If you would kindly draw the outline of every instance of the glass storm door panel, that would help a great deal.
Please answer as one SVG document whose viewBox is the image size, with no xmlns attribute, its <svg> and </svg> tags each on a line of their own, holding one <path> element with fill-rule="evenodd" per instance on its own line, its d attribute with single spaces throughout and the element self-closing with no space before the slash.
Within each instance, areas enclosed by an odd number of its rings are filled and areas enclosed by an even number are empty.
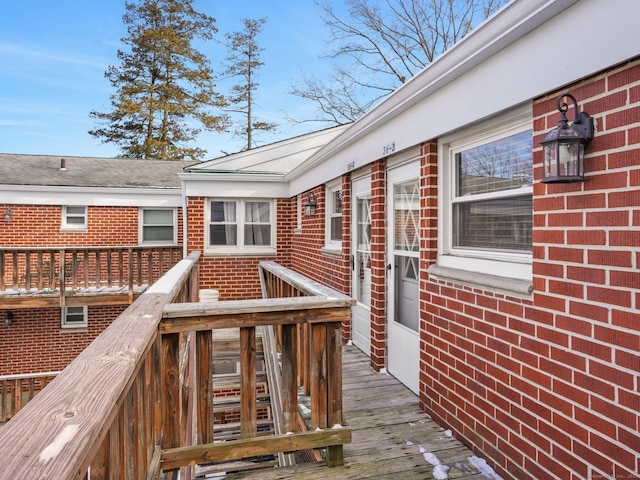
<svg viewBox="0 0 640 480">
<path fill-rule="evenodd" d="M 419 385 L 419 216 L 420 212 L 419 181 L 419 165 L 415 162 L 388 171 L 388 236 L 387 243 L 389 251 L 387 324 L 388 328 L 388 371 L 414 392 L 418 393 Z"/>
<path fill-rule="evenodd" d="M 371 293 L 371 210 L 370 177 L 353 181 L 352 190 L 352 210 L 353 214 L 352 229 L 352 293 L 357 302 L 352 309 L 352 333 L 353 343 L 365 353 L 370 356 L 370 346 L 371 330 L 370 315 Z"/>
</svg>

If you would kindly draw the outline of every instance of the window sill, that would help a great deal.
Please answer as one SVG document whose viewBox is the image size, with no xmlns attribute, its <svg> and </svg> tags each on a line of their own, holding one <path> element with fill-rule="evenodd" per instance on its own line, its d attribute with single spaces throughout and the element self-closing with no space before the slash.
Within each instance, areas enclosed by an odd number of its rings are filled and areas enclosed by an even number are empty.
<svg viewBox="0 0 640 480">
<path fill-rule="evenodd" d="M 330 245 L 326 245 L 320 249 L 321 253 L 326 255 L 337 256 L 341 256 L 342 254 L 342 248 L 337 246 Z"/>
<path fill-rule="evenodd" d="M 431 276 L 437 279 L 456 281 L 465 285 L 476 287 L 482 287 L 527 297 L 531 295 L 533 291 L 532 282 L 527 280 L 504 277 L 490 274 L 433 265 L 427 269 L 427 273 Z"/>
<path fill-rule="evenodd" d="M 85 233 L 89 230 L 88 229 L 87 227 L 78 228 L 68 227 L 61 227 L 60 232 L 67 233 Z"/>
<path fill-rule="evenodd" d="M 209 249 L 204 251 L 204 257 L 246 257 L 269 256 L 276 256 L 277 254 L 276 249 L 270 249 L 257 249 L 253 250 L 245 249 L 231 249 L 217 250 Z"/>
<path fill-rule="evenodd" d="M 79 333 L 87 333 L 88 331 L 88 326 L 78 326 L 70 327 L 62 326 L 60 330 L 61 335 L 62 334 Z"/>
</svg>

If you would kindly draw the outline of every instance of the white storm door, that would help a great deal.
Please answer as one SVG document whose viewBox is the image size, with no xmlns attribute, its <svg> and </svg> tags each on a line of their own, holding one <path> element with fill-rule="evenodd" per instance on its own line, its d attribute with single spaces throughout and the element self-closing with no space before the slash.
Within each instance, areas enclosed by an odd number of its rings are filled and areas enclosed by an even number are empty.
<svg viewBox="0 0 640 480">
<path fill-rule="evenodd" d="M 371 351 L 371 324 L 370 320 L 371 288 L 371 216 L 370 212 L 371 202 L 370 188 L 371 182 L 370 176 L 353 181 L 352 187 L 352 293 L 357 303 L 352 308 L 352 339 L 354 344 L 370 357 Z"/>
<path fill-rule="evenodd" d="M 388 171 L 388 241 L 388 259 L 387 282 L 389 286 L 388 293 L 387 323 L 388 329 L 388 371 L 414 392 L 418 394 L 419 384 L 419 216 L 420 211 L 419 194 L 419 165 L 417 161 Z"/>
</svg>

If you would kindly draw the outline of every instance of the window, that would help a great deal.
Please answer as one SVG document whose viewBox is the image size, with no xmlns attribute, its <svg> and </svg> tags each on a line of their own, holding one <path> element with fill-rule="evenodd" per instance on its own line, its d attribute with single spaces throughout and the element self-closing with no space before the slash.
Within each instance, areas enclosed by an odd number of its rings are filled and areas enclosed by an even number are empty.
<svg viewBox="0 0 640 480">
<path fill-rule="evenodd" d="M 87 206 L 62 206 L 62 230 L 86 230 L 87 226 Z"/>
<path fill-rule="evenodd" d="M 176 213 L 175 209 L 141 209 L 140 217 L 140 233 L 141 243 L 146 244 L 173 244 L 177 243 L 176 230 Z"/>
<path fill-rule="evenodd" d="M 440 234 L 441 239 L 438 264 L 442 266 L 527 280 L 531 278 L 532 222 L 532 157 L 533 141 L 530 116 L 520 113 L 517 122 L 513 122 L 513 116 L 501 122 L 458 135 L 449 142 L 441 145 L 442 160 L 446 163 L 443 169 L 445 175 L 442 216 L 444 227 Z"/>
<path fill-rule="evenodd" d="M 342 248 L 342 201 L 341 178 L 337 182 L 327 185 L 326 196 L 326 214 L 327 218 L 326 222 L 326 238 L 327 248 L 339 250 Z"/>
<path fill-rule="evenodd" d="M 213 199 L 208 202 L 209 210 L 209 218 L 207 234 L 207 252 L 212 253 L 275 253 L 274 209 L 272 200 L 257 199 L 253 200 L 241 200 Z"/>
<path fill-rule="evenodd" d="M 74 306 L 72 307 L 64 307 L 62 310 L 62 319 L 61 328 L 85 328 L 88 326 L 87 313 L 87 306 Z"/>
</svg>

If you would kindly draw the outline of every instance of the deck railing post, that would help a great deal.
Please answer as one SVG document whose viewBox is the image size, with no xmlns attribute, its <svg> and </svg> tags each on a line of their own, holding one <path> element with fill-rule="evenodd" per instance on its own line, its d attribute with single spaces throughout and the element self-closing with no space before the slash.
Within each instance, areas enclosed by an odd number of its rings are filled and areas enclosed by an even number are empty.
<svg viewBox="0 0 640 480">
<path fill-rule="evenodd" d="M 178 446 L 180 439 L 180 387 L 179 383 L 180 369 L 180 360 L 179 356 L 180 344 L 180 333 L 172 333 L 162 335 L 162 367 L 161 371 L 162 387 L 162 408 L 163 428 L 162 447 L 166 449 Z"/>
<path fill-rule="evenodd" d="M 327 324 L 326 348 L 327 356 L 327 393 L 328 397 L 327 402 L 327 423 L 329 428 L 343 424 L 343 405 L 342 382 L 342 356 L 341 325 L 340 321 Z M 326 461 L 329 466 L 338 466 L 344 464 L 343 449 L 343 445 L 336 445 L 327 447 Z"/>
<path fill-rule="evenodd" d="M 196 332 L 196 359 L 197 365 L 196 369 L 197 381 L 197 411 L 196 415 L 197 419 L 196 443 L 200 444 L 213 443 L 213 378 L 211 369 L 212 361 L 212 330 L 205 330 Z"/>
<path fill-rule="evenodd" d="M 241 423 L 241 438 L 248 438 L 255 437 L 257 433 L 257 417 L 256 394 L 256 331 L 255 327 L 240 327 L 240 358 L 241 376 L 242 382 L 240 395 L 241 409 L 240 413 Z"/>
<path fill-rule="evenodd" d="M 294 432 L 298 430 L 297 421 L 298 412 L 297 377 L 298 376 L 297 369 L 297 325 L 283 325 L 282 330 L 281 372 L 282 378 L 282 394 L 283 426 L 282 430 L 285 432 Z"/>
</svg>

